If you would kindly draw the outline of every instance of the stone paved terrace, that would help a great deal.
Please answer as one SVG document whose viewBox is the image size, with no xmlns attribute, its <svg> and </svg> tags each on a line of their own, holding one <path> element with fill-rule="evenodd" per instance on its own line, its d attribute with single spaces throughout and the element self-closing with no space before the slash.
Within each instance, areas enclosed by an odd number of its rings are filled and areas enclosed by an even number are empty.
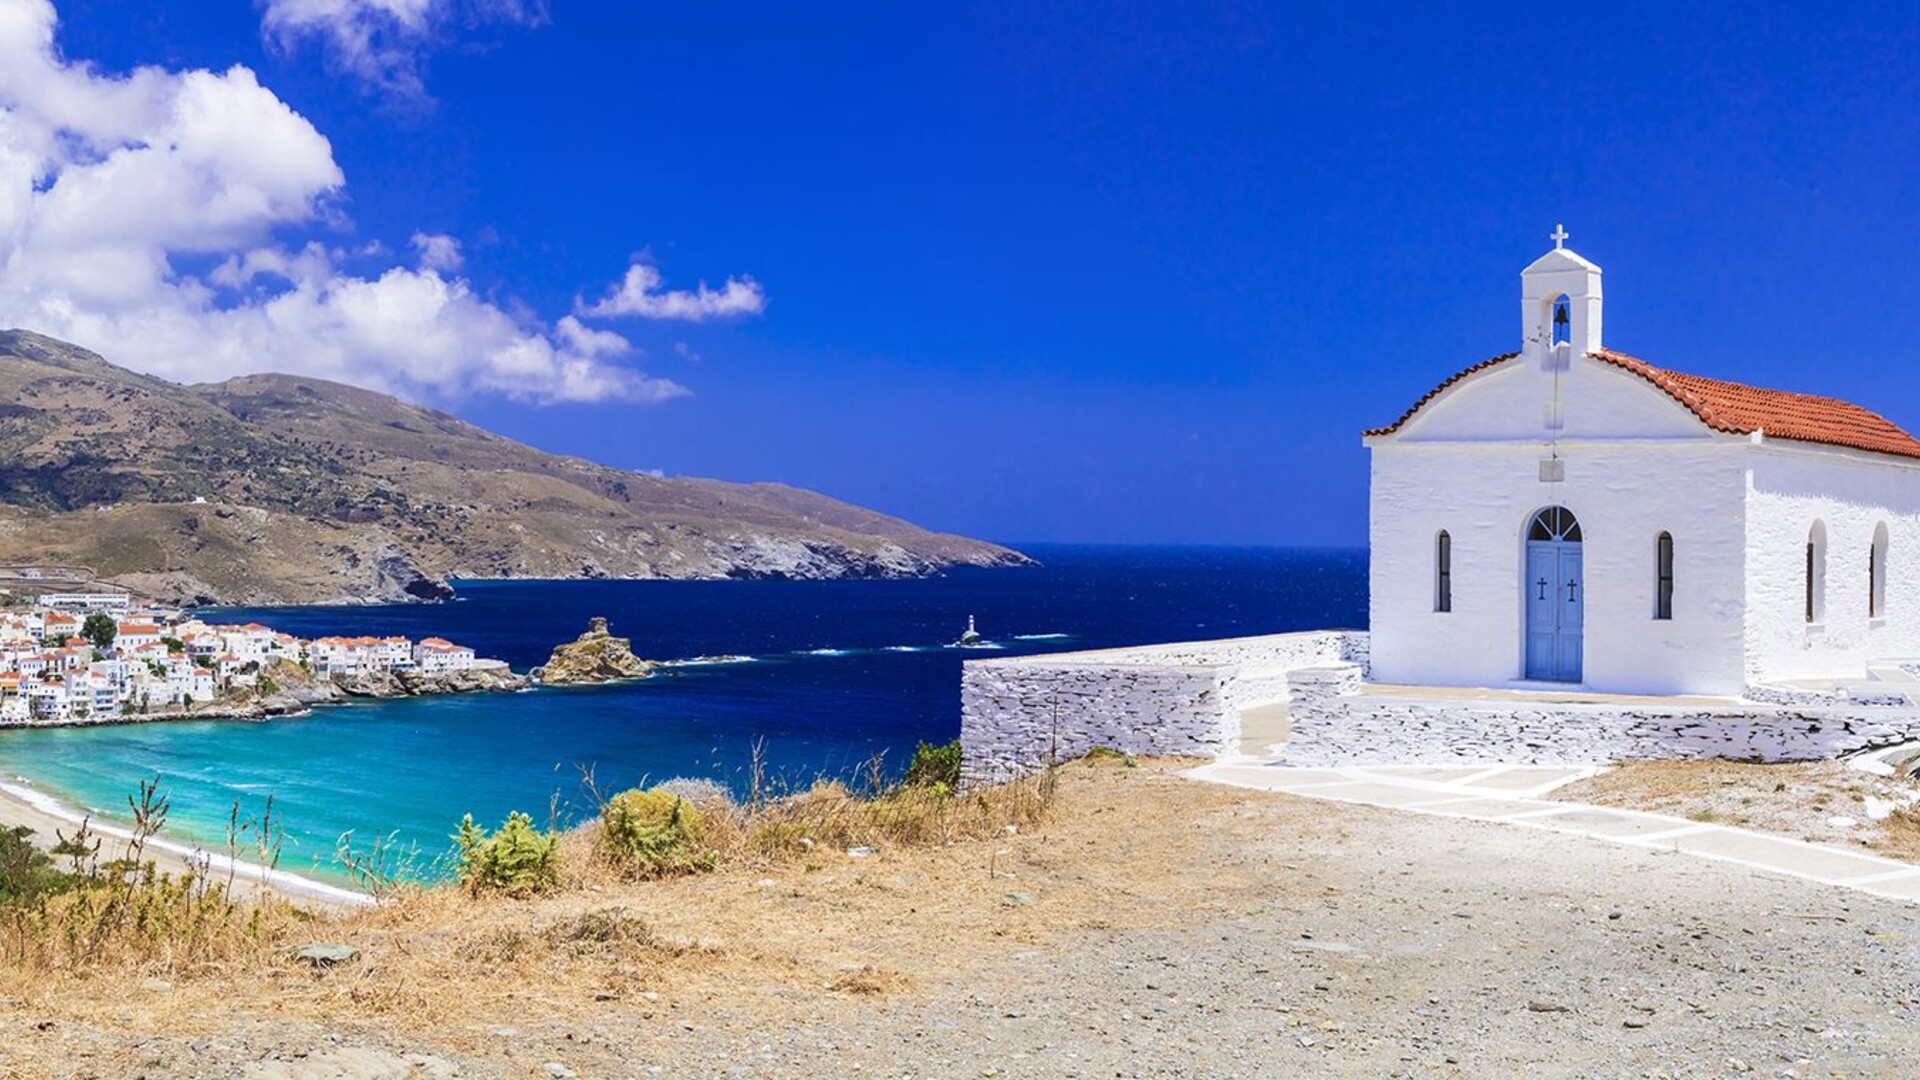
<svg viewBox="0 0 1920 1080">
<path fill-rule="evenodd" d="M 1272 762 L 1240 762 L 1209 765 L 1189 774 L 1197 779 L 1343 804 L 1363 804 L 1411 813 L 1476 820 L 1585 838 L 1591 841 L 1674 852 L 1686 856 L 1724 862 L 1910 902 L 1920 902 L 1920 866 L 1859 851 L 1813 843 L 1747 829 L 1645 812 L 1547 799 L 1555 788 L 1598 772 L 1594 767 L 1432 766 L 1356 766 L 1336 768 L 1300 768 Z"/>
</svg>

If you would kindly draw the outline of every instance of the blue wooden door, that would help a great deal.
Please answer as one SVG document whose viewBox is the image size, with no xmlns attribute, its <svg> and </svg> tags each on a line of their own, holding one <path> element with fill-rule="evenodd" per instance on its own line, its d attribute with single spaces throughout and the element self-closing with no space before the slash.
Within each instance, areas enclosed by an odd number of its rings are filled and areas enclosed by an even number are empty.
<svg viewBox="0 0 1920 1080">
<path fill-rule="evenodd" d="M 1585 594 L 1581 543 L 1575 540 L 1528 541 L 1524 587 L 1526 591 L 1525 672 L 1528 679 L 1579 682 L 1582 677 L 1582 631 Z"/>
</svg>

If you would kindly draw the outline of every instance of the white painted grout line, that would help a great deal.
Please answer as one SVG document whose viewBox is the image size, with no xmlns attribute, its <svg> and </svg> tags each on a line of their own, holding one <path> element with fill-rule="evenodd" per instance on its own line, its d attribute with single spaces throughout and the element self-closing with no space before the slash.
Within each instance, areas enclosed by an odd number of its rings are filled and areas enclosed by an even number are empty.
<svg viewBox="0 0 1920 1080">
<path fill-rule="evenodd" d="M 1904 869 L 1882 872 L 1856 877 L 1837 879 L 1833 883 L 1851 887 L 1856 886 L 1900 879 L 1920 875 L 1920 867 L 1909 867 Z"/>
<path fill-rule="evenodd" d="M 1266 787 L 1266 790 L 1289 793 L 1307 792 L 1339 787 L 1349 787 L 1370 782 L 1364 779 L 1343 779 L 1331 781 L 1316 781 L 1311 783 L 1295 785 L 1280 783 L 1274 783 Z"/>
<path fill-rule="evenodd" d="M 1426 810 L 1430 808 L 1462 803 L 1480 802 L 1485 801 L 1483 796 L 1475 795 L 1465 795 L 1463 796 L 1452 796 L 1433 800 L 1399 805 L 1399 809 L 1416 810 Z"/>
<path fill-rule="evenodd" d="M 1454 785 L 1463 786 L 1470 786 L 1474 783 L 1510 772 L 1515 766 L 1502 765 L 1483 770 L 1457 780 L 1445 782 Z"/>
<path fill-rule="evenodd" d="M 1523 822 L 1560 815 L 1586 808 L 1584 804 L 1563 804 L 1497 819 L 1502 821 Z"/>
<path fill-rule="evenodd" d="M 1645 846 L 1656 846 L 1668 840 L 1716 830 L 1719 826 L 1708 824 L 1694 824 L 1658 832 L 1618 837 L 1619 842 Z"/>
</svg>

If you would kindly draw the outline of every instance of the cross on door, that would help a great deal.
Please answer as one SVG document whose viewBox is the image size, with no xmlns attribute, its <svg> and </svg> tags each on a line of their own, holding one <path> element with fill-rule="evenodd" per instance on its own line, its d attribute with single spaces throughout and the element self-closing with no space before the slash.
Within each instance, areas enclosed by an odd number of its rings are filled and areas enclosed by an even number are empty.
<svg viewBox="0 0 1920 1080">
<path fill-rule="evenodd" d="M 1577 588 L 1577 580 L 1569 579 L 1567 586 L 1569 590 L 1569 603 L 1575 602 L 1575 591 Z"/>
<path fill-rule="evenodd" d="M 1536 581 L 1539 589 L 1538 599 L 1543 600 L 1546 598 L 1545 594 L 1548 580 L 1543 577 Z"/>
</svg>

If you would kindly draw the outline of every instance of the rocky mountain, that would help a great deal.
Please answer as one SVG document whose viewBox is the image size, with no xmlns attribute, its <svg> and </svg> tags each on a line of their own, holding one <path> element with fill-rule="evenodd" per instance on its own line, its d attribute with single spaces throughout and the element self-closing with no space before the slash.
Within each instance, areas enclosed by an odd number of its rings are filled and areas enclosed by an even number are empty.
<svg viewBox="0 0 1920 1080">
<path fill-rule="evenodd" d="M 451 578 L 814 578 L 921 575 L 955 565 L 1011 566 L 1029 561 L 1006 548 L 918 528 L 898 519 L 780 484 L 657 477 L 539 451 L 436 410 L 324 380 L 282 375 L 251 376 L 187 387 L 117 367 L 91 352 L 29 331 L 0 331 L 0 564 L 46 563 L 85 566 L 101 577 L 168 601 L 262 604 L 377 601 L 444 597 Z"/>
</svg>

